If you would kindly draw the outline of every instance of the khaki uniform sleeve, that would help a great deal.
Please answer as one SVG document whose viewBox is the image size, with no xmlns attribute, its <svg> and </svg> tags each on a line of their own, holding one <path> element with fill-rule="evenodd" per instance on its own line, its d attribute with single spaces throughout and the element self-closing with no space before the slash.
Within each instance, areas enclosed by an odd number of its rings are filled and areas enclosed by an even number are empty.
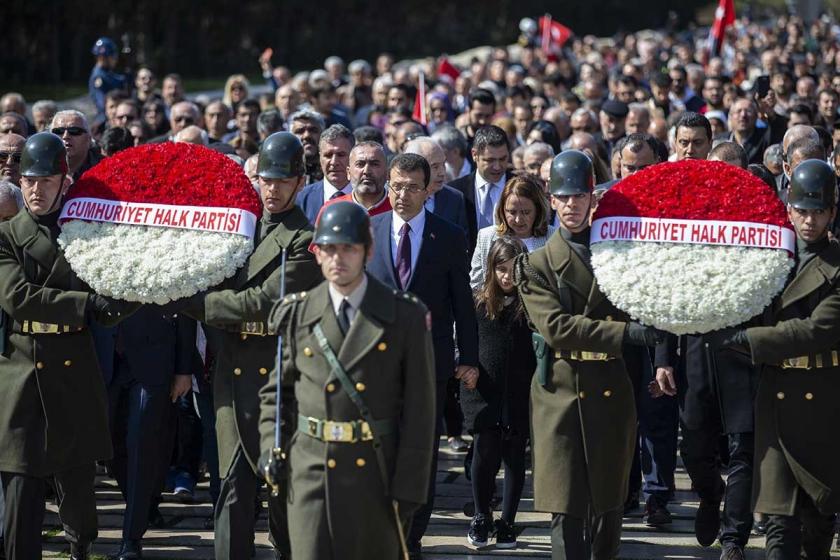
<svg viewBox="0 0 840 560">
<path fill-rule="evenodd" d="M 516 270 L 518 289 L 530 320 L 535 328 L 551 348 L 619 354 L 622 350 L 623 340 L 626 323 L 622 322 L 594 320 L 564 308 L 545 275 L 550 270 L 542 248 L 530 255 L 526 254 L 517 257 Z"/>
<path fill-rule="evenodd" d="M 835 346 L 840 340 L 840 286 L 835 284 L 831 292 L 814 309 L 808 318 L 784 320 L 773 326 L 753 327 L 746 330 L 750 345 L 753 363 L 757 364 L 761 363 L 770 364 L 779 363 L 784 359 L 822 352 Z"/>
<path fill-rule="evenodd" d="M 262 284 L 240 290 L 228 289 L 208 293 L 205 300 L 203 322 L 217 327 L 251 321 L 266 322 L 272 307 L 280 298 L 280 289 L 281 271 L 279 265 Z M 321 281 L 321 273 L 313 254 L 309 252 L 308 247 L 312 240 L 312 231 L 301 231 L 288 248 L 286 267 L 286 293 L 292 293 L 308 290 Z"/>
<path fill-rule="evenodd" d="M 22 264 L 6 238 L 0 237 L 0 307 L 14 319 L 18 321 L 27 320 L 63 324 L 75 327 L 83 327 L 86 323 L 86 311 L 89 294 L 85 292 L 64 290 L 46 287 L 30 282 L 26 276 Z"/>
<path fill-rule="evenodd" d="M 395 467 L 390 487 L 391 497 L 398 500 L 421 504 L 426 502 L 431 468 L 433 448 L 435 444 L 435 383 L 434 364 L 431 334 L 427 322 L 425 306 L 415 305 L 410 306 L 399 306 L 410 311 L 404 322 L 406 335 L 404 345 L 405 351 L 402 365 L 404 389 L 402 414 L 399 420 L 399 443 L 396 455 Z"/>
</svg>

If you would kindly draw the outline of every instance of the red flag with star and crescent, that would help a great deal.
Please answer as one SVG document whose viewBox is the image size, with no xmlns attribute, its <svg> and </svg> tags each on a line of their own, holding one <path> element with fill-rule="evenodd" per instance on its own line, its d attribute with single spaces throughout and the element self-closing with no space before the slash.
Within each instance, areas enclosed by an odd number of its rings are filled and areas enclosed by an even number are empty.
<svg viewBox="0 0 840 560">
<path fill-rule="evenodd" d="M 735 22 L 735 9 L 734 0 L 719 0 L 719 4 L 715 12 L 715 21 L 710 29 L 709 40 L 709 48 L 710 56 L 719 56 L 721 51 L 725 35 L 726 29 Z"/>
</svg>

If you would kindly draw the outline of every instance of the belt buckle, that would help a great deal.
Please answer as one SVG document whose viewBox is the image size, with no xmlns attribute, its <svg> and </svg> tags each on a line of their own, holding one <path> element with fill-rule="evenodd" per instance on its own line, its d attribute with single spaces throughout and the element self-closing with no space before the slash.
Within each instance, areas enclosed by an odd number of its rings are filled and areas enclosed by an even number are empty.
<svg viewBox="0 0 840 560">
<path fill-rule="evenodd" d="M 348 443 L 353 443 L 357 441 L 357 439 L 352 428 L 352 424 L 347 422 L 342 422 L 326 421 L 324 424 L 324 436 L 325 441 Z"/>
<path fill-rule="evenodd" d="M 319 422 L 316 418 L 308 417 L 307 420 L 307 424 L 308 434 L 312 437 L 318 437 L 318 430 Z"/>
<path fill-rule="evenodd" d="M 372 431 L 368 422 L 366 421 L 362 421 L 359 423 L 360 427 L 361 434 L 360 441 L 369 441 L 373 440 L 373 436 Z"/>
<path fill-rule="evenodd" d="M 244 322 L 245 330 L 248 334 L 258 335 L 260 336 L 264 335 L 264 330 L 265 330 L 263 322 Z"/>
<path fill-rule="evenodd" d="M 811 369 L 809 364 L 809 360 L 808 356 L 800 356 L 798 357 L 785 359 L 782 363 L 782 369 Z"/>
<path fill-rule="evenodd" d="M 59 331 L 59 325 L 55 324 L 43 323 L 35 321 L 29 322 L 30 332 L 36 334 L 57 334 Z"/>
<path fill-rule="evenodd" d="M 606 361 L 606 354 L 598 352 L 583 351 L 579 353 L 582 361 Z"/>
</svg>

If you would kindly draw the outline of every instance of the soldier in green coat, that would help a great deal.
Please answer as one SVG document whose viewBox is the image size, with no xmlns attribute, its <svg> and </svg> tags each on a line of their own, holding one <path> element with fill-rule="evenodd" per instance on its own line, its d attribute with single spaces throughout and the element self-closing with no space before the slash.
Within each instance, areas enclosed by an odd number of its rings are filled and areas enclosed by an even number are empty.
<svg viewBox="0 0 840 560">
<path fill-rule="evenodd" d="M 796 268 L 783 292 L 764 314 L 761 326 L 720 334 L 723 346 L 743 346 L 750 351 L 754 363 L 762 366 L 756 398 L 755 471 L 753 485 L 754 511 L 767 514 L 766 558 L 774 560 L 799 559 L 801 549 L 809 559 L 829 559 L 834 523 L 834 514 L 840 512 L 840 455 L 834 430 L 840 425 L 840 268 L 840 244 L 828 238 L 828 228 L 836 216 L 836 179 L 830 166 L 822 160 L 805 160 L 793 170 L 788 197 L 788 215 L 797 233 Z"/>
<path fill-rule="evenodd" d="M 591 160 L 583 153 L 572 149 L 556 156 L 552 163 L 549 187 L 561 226 L 544 247 L 516 258 L 515 277 L 528 316 L 539 336 L 534 336 L 539 366 L 531 384 L 531 418 L 535 509 L 552 513 L 551 529 L 552 559 L 615 559 L 620 545 L 621 521 L 635 445 L 636 417 L 633 387 L 621 354 L 625 345 L 653 346 L 662 340 L 658 330 L 631 322 L 608 301 L 597 285 L 590 265 L 589 226 L 594 178 Z"/>
<path fill-rule="evenodd" d="M 312 240 L 312 227 L 304 214 L 295 204 L 295 198 L 304 181 L 303 147 L 298 138 L 288 132 L 279 132 L 268 137 L 262 145 L 258 159 L 258 176 L 264 211 L 255 235 L 255 249 L 247 262 L 232 279 L 219 289 L 200 296 L 190 303 L 187 312 L 210 326 L 221 330 L 213 376 L 214 400 L 221 475 L 223 479 L 215 513 L 215 558 L 237 560 L 250 558 L 254 537 L 255 503 L 260 480 L 256 473 L 259 456 L 259 392 L 274 365 L 277 346 L 276 332 L 267 326 L 270 309 L 280 298 L 280 263 L 282 249 L 287 251 L 286 281 L 289 291 L 306 291 L 320 282 L 321 274 L 308 248 Z M 269 500 L 269 531 L 278 559 L 288 556 L 288 537 L 282 500 Z"/>
<path fill-rule="evenodd" d="M 5 494 L 5 553 L 8 560 L 29 560 L 41 557 L 41 531 L 45 509 L 46 478 L 55 477 L 60 502 L 59 513 L 71 547 L 71 559 L 87 559 L 90 545 L 98 534 L 94 489 L 95 461 L 110 459 L 112 452 L 108 426 L 106 393 L 87 323 L 91 318 L 114 325 L 128 308 L 110 299 L 89 293 L 88 287 L 73 273 L 56 241 L 59 233 L 58 219 L 65 194 L 70 185 L 65 145 L 57 135 L 45 132 L 30 136 L 24 147 L 21 162 L 21 185 L 26 208 L 11 220 L 0 224 L 0 475 Z"/>
<path fill-rule="evenodd" d="M 429 314 L 416 297 L 388 288 L 363 270 L 372 250 L 369 216 L 361 206 L 341 201 L 324 210 L 315 237 L 317 259 L 327 280 L 310 292 L 290 295 L 271 313 L 270 326 L 284 333 L 282 383 L 297 405 L 297 431 L 282 448 L 288 458 L 287 466 L 274 461 L 277 383 L 282 382 L 275 372 L 261 393 L 262 410 L 260 424 L 264 465 L 269 482 L 288 477 L 288 504 L 292 557 L 296 560 L 393 560 L 405 557 L 404 524 L 427 497 L 435 430 L 435 386 Z"/>
</svg>

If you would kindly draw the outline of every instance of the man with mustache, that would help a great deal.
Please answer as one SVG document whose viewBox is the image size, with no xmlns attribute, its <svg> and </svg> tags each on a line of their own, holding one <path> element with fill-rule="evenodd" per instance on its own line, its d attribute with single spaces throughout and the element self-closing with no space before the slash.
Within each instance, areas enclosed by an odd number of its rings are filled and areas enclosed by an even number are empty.
<svg viewBox="0 0 840 560">
<path fill-rule="evenodd" d="M 25 138 L 13 133 L 4 135 L 0 135 L 0 180 L 5 180 L 19 186 L 20 178 L 20 163 L 25 142 Z"/>
<path fill-rule="evenodd" d="M 337 124 L 331 126 L 321 135 L 319 145 L 319 155 L 321 167 L 324 176 L 323 180 L 305 186 L 297 198 L 297 204 L 304 212 L 313 225 L 321 207 L 330 200 L 350 193 L 352 189 L 348 174 L 349 160 L 350 153 L 355 143 L 355 137 L 349 129 L 342 125 Z"/>
<path fill-rule="evenodd" d="M 387 160 L 383 145 L 370 141 L 357 144 L 351 152 L 348 172 L 352 188 L 352 192 L 329 201 L 323 206 L 314 222 L 316 226 L 324 209 L 336 202 L 343 201 L 354 202 L 364 207 L 371 217 L 391 211 L 392 207 L 388 194 L 385 187 L 387 179 Z"/>
<path fill-rule="evenodd" d="M 50 126 L 51 132 L 61 138 L 67 150 L 67 156 L 69 168 L 69 174 L 75 182 L 83 173 L 98 163 L 103 157 L 92 145 L 90 130 L 85 114 L 75 110 L 67 110 L 56 113 Z"/>
<path fill-rule="evenodd" d="M 325 128 L 325 121 L 318 113 L 309 109 L 302 109 L 292 114 L 289 120 L 289 131 L 298 137 L 304 149 L 305 175 L 305 185 L 323 179 L 319 156 L 319 145 L 320 137 Z"/>
</svg>

